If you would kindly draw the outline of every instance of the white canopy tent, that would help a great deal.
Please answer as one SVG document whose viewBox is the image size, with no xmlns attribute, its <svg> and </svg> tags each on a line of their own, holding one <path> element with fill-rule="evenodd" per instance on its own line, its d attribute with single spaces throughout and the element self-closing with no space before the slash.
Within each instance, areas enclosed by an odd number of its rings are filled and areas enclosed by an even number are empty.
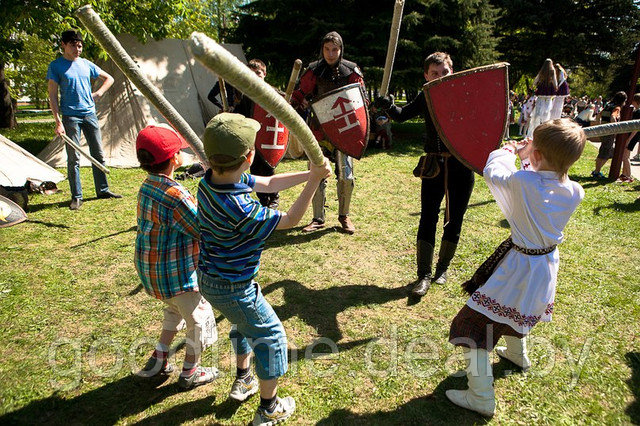
<svg viewBox="0 0 640 426">
<path fill-rule="evenodd" d="M 65 176 L 5 137 L 0 134 L 0 186 L 9 187 L 24 187 L 28 180 L 37 185 L 47 181 L 57 183 L 65 179 Z"/>
</svg>

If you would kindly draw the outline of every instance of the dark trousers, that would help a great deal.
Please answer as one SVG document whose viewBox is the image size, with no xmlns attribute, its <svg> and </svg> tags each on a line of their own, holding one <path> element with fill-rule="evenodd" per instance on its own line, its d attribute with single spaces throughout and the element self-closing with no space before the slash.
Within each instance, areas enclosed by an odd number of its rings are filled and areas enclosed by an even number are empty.
<svg viewBox="0 0 640 426">
<path fill-rule="evenodd" d="M 274 168 L 261 157 L 260 154 L 256 153 L 252 164 L 250 168 L 251 174 L 258 176 L 273 176 L 275 172 Z M 267 206 L 274 201 L 276 201 L 280 198 L 278 193 L 257 193 L 258 198 L 262 206 Z"/>
<path fill-rule="evenodd" d="M 443 240 L 458 244 L 464 215 L 465 214 L 474 185 L 474 172 L 466 167 L 454 157 L 449 157 L 445 160 L 447 164 L 447 186 L 449 194 L 449 221 L 444 227 Z M 417 239 L 425 241 L 435 247 L 435 237 L 440 208 L 445 195 L 445 176 L 444 163 L 440 163 L 441 169 L 439 174 L 431 179 L 422 179 L 421 194 L 421 213 Z"/>
</svg>

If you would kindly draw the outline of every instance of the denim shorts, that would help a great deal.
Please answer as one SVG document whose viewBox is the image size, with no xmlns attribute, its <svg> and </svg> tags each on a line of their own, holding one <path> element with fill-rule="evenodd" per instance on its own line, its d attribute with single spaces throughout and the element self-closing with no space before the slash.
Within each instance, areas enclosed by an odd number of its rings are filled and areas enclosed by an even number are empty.
<svg viewBox="0 0 640 426">
<path fill-rule="evenodd" d="M 200 292 L 209 303 L 226 317 L 232 325 L 229 335 L 236 353 L 241 355 L 253 351 L 255 356 L 255 368 L 258 378 L 262 380 L 268 380 L 280 377 L 286 373 L 288 367 L 287 340 L 284 328 L 276 313 L 266 300 L 257 282 L 253 281 L 234 283 L 199 272 L 200 283 L 199 284 Z"/>
</svg>

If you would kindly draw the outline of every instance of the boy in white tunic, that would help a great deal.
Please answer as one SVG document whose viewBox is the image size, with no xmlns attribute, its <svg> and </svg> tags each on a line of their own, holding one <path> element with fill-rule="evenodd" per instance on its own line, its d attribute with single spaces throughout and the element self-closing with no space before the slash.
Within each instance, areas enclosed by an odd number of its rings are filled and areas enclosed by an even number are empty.
<svg viewBox="0 0 640 426">
<path fill-rule="evenodd" d="M 550 321 L 553 309 L 559 260 L 557 245 L 563 241 L 563 229 L 584 196 L 584 191 L 579 184 L 568 179 L 567 170 L 581 155 L 587 139 L 581 127 L 569 119 L 556 119 L 542 124 L 535 130 L 532 142 L 524 145 L 507 145 L 491 153 L 484 170 L 484 177 L 497 203 L 511 226 L 511 235 L 463 286 L 471 296 L 452 322 L 449 339 L 452 344 L 463 347 L 469 390 L 447 390 L 446 395 L 455 404 L 491 417 L 495 411 L 495 398 L 489 353 L 494 347 L 500 337 L 505 336 L 506 348 L 496 348 L 498 355 L 508 359 L 526 370 L 531 365 L 526 353 L 524 337 L 538 321 Z M 516 154 L 526 163 L 531 162 L 527 170 L 517 171 L 515 166 Z"/>
</svg>

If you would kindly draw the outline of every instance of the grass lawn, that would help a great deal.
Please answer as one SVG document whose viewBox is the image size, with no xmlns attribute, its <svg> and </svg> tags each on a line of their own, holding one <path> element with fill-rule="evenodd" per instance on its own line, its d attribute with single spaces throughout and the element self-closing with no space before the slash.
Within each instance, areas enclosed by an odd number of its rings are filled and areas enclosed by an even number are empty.
<svg viewBox="0 0 640 426">
<path fill-rule="evenodd" d="M 484 424 L 486 419 L 448 403 L 444 390 L 465 387 L 466 379 L 454 376 L 462 358 L 446 341 L 451 320 L 466 301 L 458 287 L 510 232 L 483 180 L 478 177 L 467 213 L 458 252 L 451 265 L 450 281 L 444 286 L 433 286 L 418 304 L 408 304 L 405 287 L 415 278 L 415 239 L 419 215 L 419 182 L 411 174 L 421 150 L 422 123 L 413 122 L 394 127 L 395 147 L 389 151 L 370 150 L 355 166 L 357 180 L 351 212 L 357 232 L 352 237 L 338 231 L 335 185 L 328 186 L 328 229 L 303 235 L 299 228 L 274 234 L 263 254 L 259 283 L 285 325 L 291 350 L 290 370 L 281 381 L 280 395 L 294 395 L 298 406 L 290 424 Z M 179 392 L 176 375 L 164 382 L 142 382 L 131 375 L 147 358 L 160 331 L 163 304 L 148 297 L 141 287 L 132 261 L 136 224 L 136 193 L 145 175 L 140 169 L 112 169 L 110 184 L 124 199 L 99 201 L 93 197 L 91 170 L 82 169 L 86 200 L 80 211 L 69 211 L 69 184 L 61 182 L 62 193 L 50 196 L 34 195 L 30 201 L 29 222 L 0 230 L 0 322 L 4 327 L 0 339 L 0 424 L 109 424 L 248 424 L 258 403 L 257 397 L 237 406 L 226 398 L 235 374 L 227 320 L 218 315 L 219 342 L 204 355 L 204 365 L 217 365 L 224 375 L 218 381 L 189 392 Z M 498 410 L 491 424 L 640 424 L 640 265 L 638 245 L 640 230 L 640 185 L 595 181 L 588 177 L 597 151 L 589 145 L 582 159 L 571 169 L 571 178 L 582 184 L 587 195 L 566 228 L 566 242 L 561 245 L 561 264 L 553 322 L 535 326 L 530 341 L 533 368 L 524 375 L 509 362 L 493 359 Z M 304 160 L 285 160 L 277 169 L 281 172 L 306 169 Z M 298 187 L 281 193 L 282 208 L 288 209 L 302 188 Z M 181 364 L 185 350 L 176 342 L 176 363 Z M 187 181 L 188 188 L 195 192 L 197 181 Z"/>
</svg>

